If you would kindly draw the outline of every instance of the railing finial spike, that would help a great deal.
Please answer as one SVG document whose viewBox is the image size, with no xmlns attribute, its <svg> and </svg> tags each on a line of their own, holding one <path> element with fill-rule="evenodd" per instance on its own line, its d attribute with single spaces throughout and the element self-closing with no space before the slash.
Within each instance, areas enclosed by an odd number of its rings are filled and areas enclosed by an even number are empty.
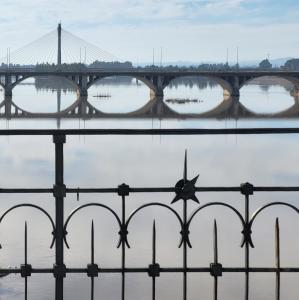
<svg viewBox="0 0 299 300">
<path fill-rule="evenodd" d="M 27 230 L 27 221 L 25 221 L 24 236 L 24 244 L 25 242 L 24 249 L 24 255 L 25 265 L 27 265 L 27 258 L 28 254 L 27 251 L 28 247 L 27 249 L 28 238 L 27 233 L 28 235 Z"/>
<path fill-rule="evenodd" d="M 280 231 L 279 218 L 276 218 L 275 225 L 275 251 L 276 263 L 276 267 L 279 268 L 280 268 Z"/>
<path fill-rule="evenodd" d="M 94 261 L 94 221 L 92 218 L 91 227 L 91 262 L 93 265 Z"/>
<path fill-rule="evenodd" d="M 153 229 L 152 236 L 152 263 L 155 264 L 156 260 L 156 223 L 154 218 L 153 223 L 153 227 L 152 231 Z"/>
<path fill-rule="evenodd" d="M 184 165 L 184 174 L 183 179 L 184 177 L 184 182 L 188 181 L 187 180 L 187 149 L 185 149 Z"/>
<path fill-rule="evenodd" d="M 215 218 L 214 220 L 213 232 L 214 242 L 214 263 L 218 263 L 218 235 L 217 222 Z"/>
</svg>

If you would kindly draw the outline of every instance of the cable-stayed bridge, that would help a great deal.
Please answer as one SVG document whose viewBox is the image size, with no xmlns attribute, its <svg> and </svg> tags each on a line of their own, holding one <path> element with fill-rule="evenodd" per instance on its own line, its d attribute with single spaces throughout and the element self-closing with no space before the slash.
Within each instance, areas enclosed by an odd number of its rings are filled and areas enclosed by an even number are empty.
<svg viewBox="0 0 299 300">
<path fill-rule="evenodd" d="M 63 29 L 59 23 L 58 28 L 53 30 L 32 42 L 17 50 L 12 52 L 8 49 L 5 57 L 0 59 L 0 63 L 11 67 L 12 68 L 18 66 L 29 66 L 33 67 L 39 64 L 45 64 L 62 66 L 60 64 L 90 64 L 96 61 L 102 61 L 109 62 L 122 61 L 110 53 L 86 41 Z"/>
</svg>

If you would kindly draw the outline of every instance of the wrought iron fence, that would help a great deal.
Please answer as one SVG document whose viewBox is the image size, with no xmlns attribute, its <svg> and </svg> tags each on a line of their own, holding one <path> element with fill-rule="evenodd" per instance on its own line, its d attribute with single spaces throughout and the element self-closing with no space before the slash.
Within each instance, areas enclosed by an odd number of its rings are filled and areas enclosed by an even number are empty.
<svg viewBox="0 0 299 300">
<path fill-rule="evenodd" d="M 24 280 L 24 299 L 28 298 L 28 278 L 34 273 L 53 274 L 55 281 L 55 300 L 62 300 L 64 292 L 64 279 L 67 274 L 74 273 L 86 274 L 91 280 L 90 298 L 94 300 L 94 279 L 101 273 L 114 273 L 121 274 L 122 279 L 121 286 L 121 299 L 125 300 L 125 281 L 127 273 L 146 273 L 152 281 L 152 299 L 156 299 L 156 281 L 161 273 L 178 273 L 183 274 L 183 286 L 182 299 L 187 300 L 188 273 L 209 273 L 214 279 L 214 287 L 213 291 L 214 299 L 218 299 L 218 279 L 225 273 L 245 273 L 245 299 L 249 299 L 249 279 L 250 273 L 274 273 L 276 277 L 276 299 L 280 299 L 280 279 L 281 273 L 299 272 L 299 267 L 284 268 L 280 264 L 280 244 L 279 221 L 277 217 L 275 227 L 275 244 L 276 262 L 274 267 L 250 267 L 250 250 L 254 245 L 251 237 L 253 224 L 260 213 L 271 206 L 285 206 L 299 213 L 299 208 L 285 202 L 273 202 L 262 206 L 250 216 L 250 196 L 257 192 L 299 192 L 299 186 L 274 186 L 270 187 L 254 186 L 250 183 L 246 183 L 233 187 L 202 187 L 196 186 L 198 176 L 189 180 L 187 174 L 187 154 L 185 153 L 183 178 L 178 181 L 174 187 L 149 187 L 137 188 L 122 184 L 115 188 L 69 188 L 64 185 L 64 145 L 67 135 L 180 135 L 249 134 L 299 134 L 299 128 L 254 128 L 252 129 L 176 129 L 142 130 L 123 130 L 119 129 L 103 130 L 97 129 L 89 130 L 0 130 L 0 135 L 46 135 L 53 136 L 53 141 L 55 145 L 55 183 L 53 188 L 1 188 L 0 193 L 15 193 L 22 194 L 35 193 L 39 194 L 46 193 L 52 193 L 55 199 L 55 217 L 51 215 L 41 207 L 30 203 L 25 203 L 13 206 L 3 213 L 0 218 L 0 224 L 9 212 L 21 207 L 29 207 L 37 210 L 48 219 L 52 227 L 52 239 L 51 248 L 55 246 L 55 261 L 53 267 L 45 268 L 35 268 L 28 262 L 27 253 L 27 223 L 25 223 L 24 240 L 24 263 L 17 268 L 0 269 L 1 276 L 13 273 L 19 274 Z M 114 216 L 119 228 L 119 241 L 117 247 L 121 249 L 121 268 L 101 268 L 95 261 L 94 248 L 94 226 L 92 221 L 91 228 L 91 250 L 90 263 L 84 268 L 70 268 L 65 265 L 64 258 L 64 247 L 69 248 L 67 237 L 67 231 L 68 225 L 73 216 L 83 209 L 94 206 L 100 207 Z M 203 267 L 188 266 L 188 248 L 192 247 L 189 237 L 190 231 L 190 225 L 199 212 L 210 206 L 222 206 L 232 211 L 240 219 L 242 240 L 241 245 L 244 250 L 244 265 L 239 267 L 223 267 L 218 258 L 218 247 L 217 224 L 216 219 L 214 223 L 213 239 L 214 247 L 214 260 L 209 266 Z M 156 258 L 156 227 L 154 221 L 152 231 L 152 259 L 147 266 L 130 268 L 126 266 L 126 249 L 130 247 L 128 236 L 128 229 L 132 218 L 142 210 L 151 206 L 156 206 L 166 209 L 175 216 L 181 229 L 179 246 L 182 250 L 183 256 L 182 267 L 161 267 Z M 121 214 L 117 214 L 111 207 L 97 202 L 82 205 L 73 210 L 70 215 L 65 218 L 64 213 L 64 203 L 66 194 L 82 194 L 84 193 L 104 193 L 117 194 L 121 199 Z M 133 193 L 174 193 L 175 197 L 172 202 L 182 201 L 183 213 L 179 213 L 170 205 L 157 202 L 152 202 L 143 204 L 128 216 L 126 216 L 126 199 Z M 188 202 L 192 200 L 199 204 L 196 194 L 204 192 L 233 192 L 240 193 L 244 200 L 244 211 L 242 212 L 226 202 L 213 202 L 198 206 L 193 213 L 189 214 L 188 209 Z"/>
</svg>

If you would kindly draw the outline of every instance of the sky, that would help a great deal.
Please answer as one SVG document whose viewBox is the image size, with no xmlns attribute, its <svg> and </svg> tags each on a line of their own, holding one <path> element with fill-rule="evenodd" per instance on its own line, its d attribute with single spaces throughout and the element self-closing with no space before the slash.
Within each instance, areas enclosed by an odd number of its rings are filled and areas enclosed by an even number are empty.
<svg viewBox="0 0 299 300">
<path fill-rule="evenodd" d="M 87 1 L 77 0 L 62 1 L 58 0 L 29 0 L 25 1 L 17 0 L 0 0 L 1 13 L 0 18 L 0 57 L 5 56 L 8 48 L 13 51 L 44 35 L 57 27 L 57 23 L 61 21 L 64 29 L 90 42 L 112 54 L 122 60 L 129 60 L 136 63 L 147 62 L 152 62 L 154 49 L 155 63 L 160 62 L 162 53 L 162 62 L 182 61 L 203 62 L 212 61 L 225 62 L 227 50 L 229 48 L 229 62 L 234 63 L 237 58 L 237 46 L 239 50 L 239 60 L 261 60 L 269 55 L 270 58 L 293 57 L 299 57 L 299 0 L 194 0 L 171 0 L 167 1 L 157 0 L 91 0 Z"/>
</svg>

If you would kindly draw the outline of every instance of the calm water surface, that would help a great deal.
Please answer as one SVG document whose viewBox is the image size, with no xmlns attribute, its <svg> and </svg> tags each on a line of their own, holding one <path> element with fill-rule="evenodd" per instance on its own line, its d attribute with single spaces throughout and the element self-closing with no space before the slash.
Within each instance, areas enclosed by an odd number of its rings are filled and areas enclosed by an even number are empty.
<svg viewBox="0 0 299 300">
<path fill-rule="evenodd" d="M 115 187 L 124 182 L 133 187 L 173 186 L 182 177 L 184 150 L 188 149 L 188 177 L 192 178 L 200 174 L 197 186 L 236 186 L 247 181 L 259 186 L 274 185 L 298 186 L 299 172 L 299 153 L 298 135 L 241 136 L 230 135 L 226 136 L 97 136 L 69 136 L 65 145 L 65 182 L 68 187 Z M 1 137 L 0 178 L 0 187 L 51 187 L 54 182 L 54 147 L 51 137 Z M 22 119 L 0 120 L 0 128 L 57 128 L 57 124 L 62 128 L 224 128 L 247 127 L 298 127 L 298 119 L 201 119 L 129 119 L 113 118 L 84 120 L 76 119 L 61 119 L 59 123 L 54 119 Z M 75 216 L 70 223 L 68 238 L 71 249 L 65 251 L 66 266 L 77 267 L 86 267 L 90 259 L 90 222 L 95 221 L 96 261 L 100 267 L 119 267 L 121 262 L 121 251 L 115 247 L 118 241 L 118 229 L 113 218 L 103 210 L 89 208 Z M 244 249 L 239 248 L 242 237 L 240 222 L 231 212 L 221 208 L 211 208 L 193 220 L 190 237 L 193 247 L 189 251 L 188 266 L 209 266 L 213 259 L 212 244 L 213 220 L 217 219 L 219 230 L 219 261 L 225 266 L 244 266 Z M 147 267 L 151 262 L 151 231 L 154 218 L 157 226 L 157 260 L 161 266 L 182 266 L 182 250 L 177 248 L 180 230 L 176 220 L 164 210 L 153 208 L 136 215 L 129 227 L 129 240 L 132 248 L 127 251 L 127 266 Z M 42 215 L 26 208 L 12 212 L 0 225 L 0 241 L 3 247 L 0 252 L 0 263 L 2 267 L 17 266 L 23 262 L 23 243 L 24 221 L 28 220 L 29 242 L 29 262 L 35 267 L 51 267 L 54 261 L 54 251 L 49 249 L 51 238 L 51 227 Z M 285 208 L 273 208 L 263 213 L 253 226 L 253 240 L 256 247 L 250 251 L 252 266 L 274 267 L 274 230 L 275 218 L 279 216 L 281 227 L 281 266 L 299 266 L 299 242 L 297 231 L 299 223 L 296 214 Z M 111 79 L 91 88 L 88 101 L 100 111 L 108 113 L 125 113 L 134 111 L 146 105 L 149 100 L 149 90 L 143 84 L 128 80 L 116 81 Z M 180 113 L 201 113 L 209 111 L 223 102 L 223 91 L 218 85 L 209 85 L 204 87 L 187 82 L 166 88 L 164 102 L 173 110 Z M 249 110 L 256 113 L 271 114 L 287 110 L 296 103 L 287 88 L 278 85 L 263 87 L 252 84 L 241 89 L 240 102 Z M 36 91 L 33 79 L 14 89 L 13 101 L 18 107 L 31 112 L 57 112 L 57 93 L 54 86 Z M 16 204 L 27 202 L 38 204 L 54 216 L 54 198 L 50 195 L 1 195 L 0 208 L 1 212 Z M 157 299 L 182 299 L 182 275 L 163 274 L 157 280 Z M 225 274 L 219 281 L 219 299 L 242 299 L 244 292 L 244 276 L 237 274 Z M 127 275 L 126 288 L 127 299 L 151 299 L 151 281 L 146 274 Z M 54 299 L 54 280 L 52 275 L 33 275 L 29 280 L 29 299 Z M 120 213 L 121 199 L 116 195 L 80 195 L 78 203 L 75 195 L 68 195 L 65 200 L 66 216 L 76 207 L 85 203 L 97 201 L 108 205 Z M 250 299 L 274 299 L 275 275 L 251 275 L 250 288 Z M 213 281 L 209 274 L 189 275 L 188 299 L 212 299 Z M 121 276 L 117 275 L 101 275 L 96 281 L 96 298 L 111 299 L 120 299 Z M 89 295 L 90 280 L 84 275 L 66 275 L 65 299 L 86 299 Z M 256 193 L 252 198 L 250 205 L 251 214 L 263 204 L 273 201 L 285 201 L 297 205 L 299 193 Z M 23 281 L 17 276 L 11 275 L 0 280 L 0 299 L 23 299 Z M 144 203 L 154 201 L 170 204 L 174 194 L 131 194 L 127 201 L 127 215 Z M 243 211 L 244 205 L 242 196 L 237 193 L 203 193 L 197 195 L 202 204 L 213 201 L 224 201 Z M 299 293 L 298 276 L 282 274 L 282 299 L 292 299 Z M 62 92 L 60 111 L 76 102 L 77 95 L 71 86 L 65 85 L 66 92 Z M 199 99 L 196 103 L 179 104 L 166 102 L 166 99 Z M 182 202 L 172 205 L 178 212 L 182 213 Z M 192 202 L 188 208 L 189 214 L 199 205 Z M 94 96 L 108 93 L 111 97 L 103 99 Z"/>
</svg>

